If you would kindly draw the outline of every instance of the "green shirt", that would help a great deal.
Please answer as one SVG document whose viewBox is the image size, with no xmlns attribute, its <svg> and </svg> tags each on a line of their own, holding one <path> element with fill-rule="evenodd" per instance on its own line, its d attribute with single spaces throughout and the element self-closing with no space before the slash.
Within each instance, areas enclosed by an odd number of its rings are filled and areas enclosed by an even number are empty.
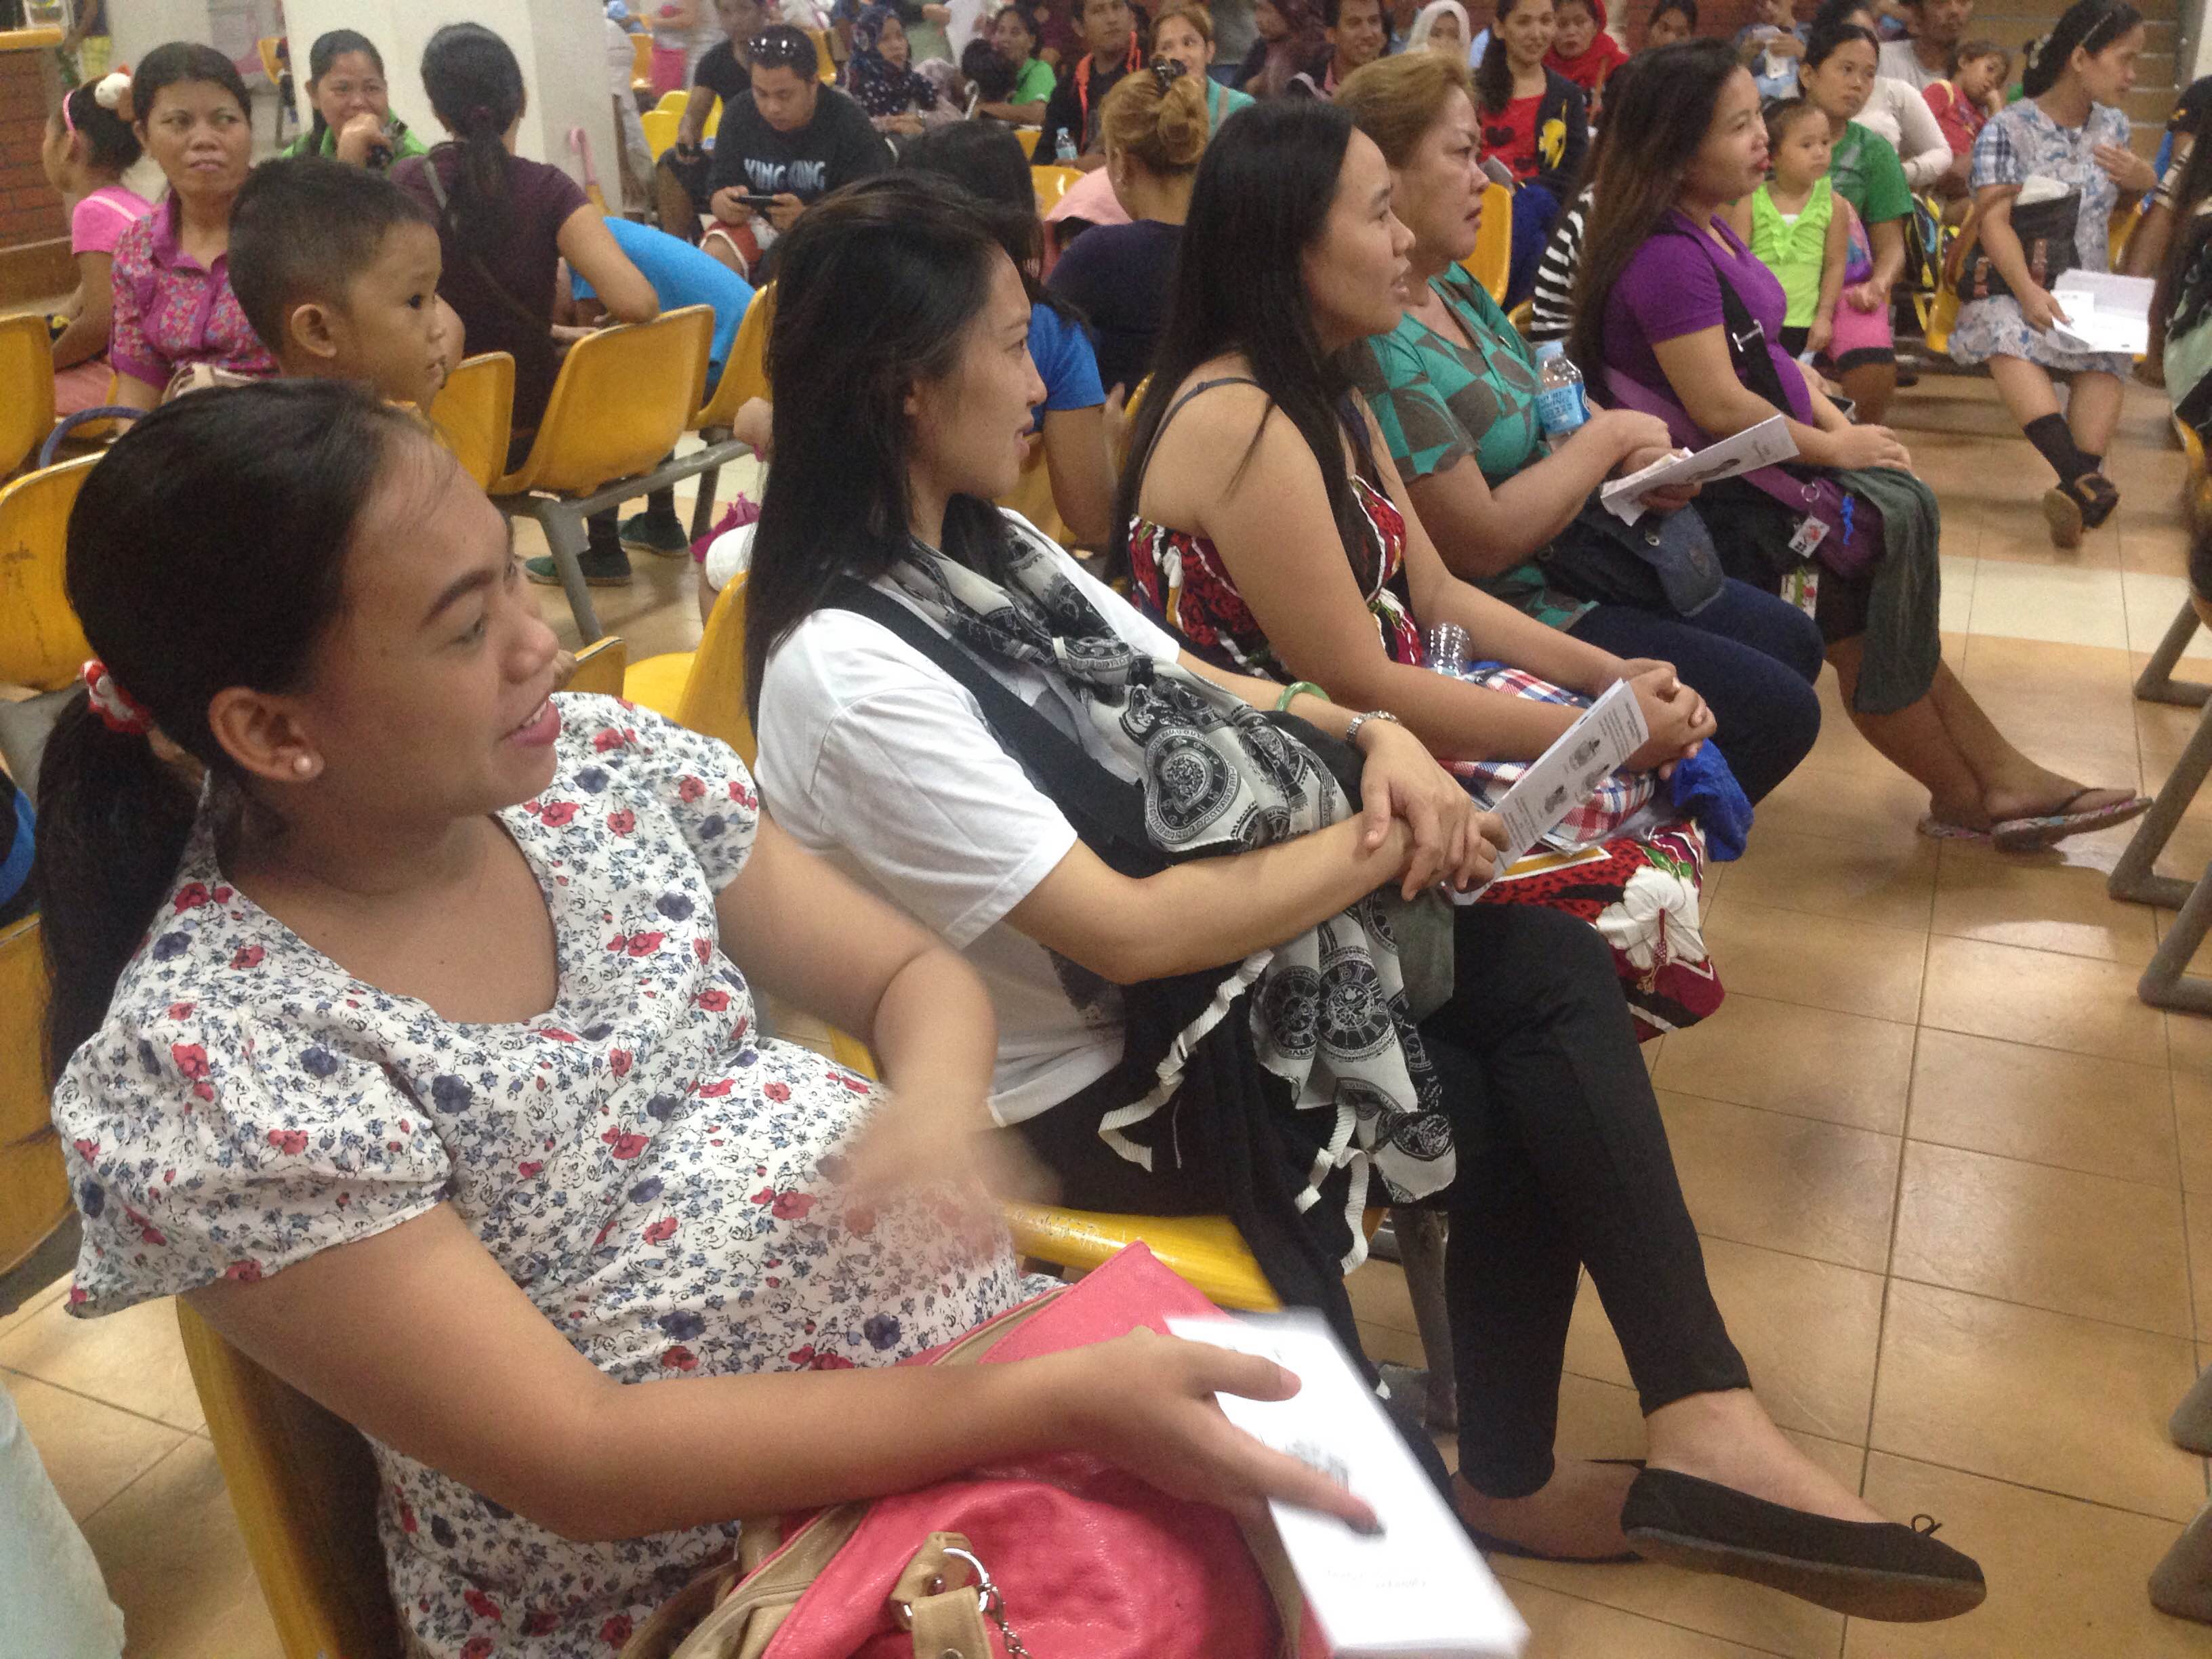
<svg viewBox="0 0 2212 1659">
<path fill-rule="evenodd" d="M 1053 66 L 1038 58 L 1032 56 L 1024 62 L 1018 73 L 1014 88 L 1006 102 L 1016 105 L 1048 102 L 1054 90 L 1056 76 Z"/>
<path fill-rule="evenodd" d="M 325 127 L 319 148 L 310 149 L 313 129 L 304 131 L 280 153 L 280 159 L 290 159 L 311 154 L 327 158 L 335 156 L 337 133 L 335 129 Z M 394 117 L 389 119 L 388 125 L 393 139 L 393 161 L 427 155 L 428 148 L 403 121 Z"/>
<path fill-rule="evenodd" d="M 1535 410 L 1538 380 L 1533 355 L 1502 310 L 1474 277 L 1456 264 L 1431 282 L 1475 344 L 1473 349 L 1406 313 L 1390 333 L 1371 337 L 1354 349 L 1350 361 L 1353 380 L 1370 404 L 1395 464 L 1407 483 L 1438 474 L 1471 456 L 1493 489 L 1541 456 L 1542 428 Z M 1550 590 L 1539 558 L 1477 583 L 1486 592 L 1550 626 L 1567 629 L 1590 607 L 1588 603 Z"/>
<path fill-rule="evenodd" d="M 1835 193 L 1849 201 L 1863 222 L 1871 225 L 1906 218 L 1912 211 L 1912 198 L 1898 153 L 1888 142 L 1856 122 L 1846 122 L 1844 136 L 1837 141 L 1832 152 L 1830 175 Z"/>
<path fill-rule="evenodd" d="M 1205 81 L 1210 132 L 1218 132 L 1224 120 L 1255 101 L 1250 94 L 1224 86 L 1208 76 Z"/>
<path fill-rule="evenodd" d="M 1786 222 L 1772 201 L 1768 185 L 1759 185 L 1752 199 L 1751 252 L 1772 272 L 1782 285 L 1787 300 L 1785 327 L 1808 327 L 1814 320 L 1825 266 L 1826 238 L 1833 211 L 1833 195 L 1830 178 L 1817 179 L 1803 207 L 1793 222 Z"/>
</svg>

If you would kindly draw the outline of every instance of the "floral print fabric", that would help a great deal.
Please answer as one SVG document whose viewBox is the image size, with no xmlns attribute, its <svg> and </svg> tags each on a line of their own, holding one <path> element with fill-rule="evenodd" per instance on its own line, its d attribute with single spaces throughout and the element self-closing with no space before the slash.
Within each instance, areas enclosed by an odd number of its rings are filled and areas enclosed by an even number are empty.
<svg viewBox="0 0 2212 1659">
<path fill-rule="evenodd" d="M 161 205 L 126 228 L 114 245 L 112 270 L 112 314 L 108 358 L 117 373 L 163 388 L 179 368 L 202 364 L 246 376 L 274 375 L 276 365 L 246 318 L 228 281 L 227 254 L 216 258 L 210 270 L 181 251 L 176 234 L 181 204 L 173 191 Z"/>
<path fill-rule="evenodd" d="M 940 1343 L 1017 1303 L 1023 1289 L 1001 1236 L 961 1223 L 957 1208 L 915 1200 L 866 1211 L 836 1192 L 837 1155 L 868 1109 L 872 1085 L 805 1048 L 763 1038 L 747 983 L 720 948 L 714 899 L 744 866 L 758 816 L 752 781 L 729 749 L 611 698 L 562 696 L 558 770 L 544 795 L 498 815 L 539 880 L 556 938 L 559 990 L 545 1015 L 514 1024 L 461 1024 L 353 978 L 225 882 L 204 821 L 100 1031 L 72 1057 L 53 1102 L 85 1230 L 70 1310 L 95 1315 L 225 1278 L 252 1279 L 449 1203 L 532 1303 L 591 1363 L 619 1381 L 892 1364 Z M 437 1659 L 607 1659 L 653 1608 L 736 1540 L 736 1522 L 605 1545 L 563 1540 L 410 1458 L 371 1442 L 383 1481 L 380 1527 L 404 1626 Z"/>
</svg>

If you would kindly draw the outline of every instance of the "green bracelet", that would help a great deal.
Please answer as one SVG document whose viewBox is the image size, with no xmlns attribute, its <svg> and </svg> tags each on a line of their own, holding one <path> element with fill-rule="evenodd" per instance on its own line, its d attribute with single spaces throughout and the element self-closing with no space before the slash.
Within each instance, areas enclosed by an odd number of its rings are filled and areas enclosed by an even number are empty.
<svg viewBox="0 0 2212 1659">
<path fill-rule="evenodd" d="M 1310 681 L 1300 680 L 1293 683 L 1282 692 L 1276 706 L 1276 712 L 1286 712 L 1292 699 L 1301 692 L 1310 693 L 1324 702 L 1328 700 L 1328 695 L 1322 686 Z"/>
</svg>

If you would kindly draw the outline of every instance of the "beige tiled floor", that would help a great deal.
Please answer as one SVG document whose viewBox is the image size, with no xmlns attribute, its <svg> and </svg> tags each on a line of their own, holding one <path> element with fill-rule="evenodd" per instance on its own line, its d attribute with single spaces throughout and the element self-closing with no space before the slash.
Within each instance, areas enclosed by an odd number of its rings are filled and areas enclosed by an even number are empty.
<svg viewBox="0 0 2212 1659">
<path fill-rule="evenodd" d="M 2205 1466 L 2166 1442 L 2164 1419 L 2212 1347 L 2212 1024 L 2148 1011 L 2132 993 L 2164 918 L 2104 896 L 2124 830 L 2025 860 L 1914 836 L 1923 798 L 1856 736 L 1829 691 L 1828 720 L 1814 757 L 1762 809 L 1752 853 L 1713 884 L 1708 931 L 1731 998 L 1707 1025 L 1669 1038 L 1650 1057 L 1717 1295 L 1777 1421 L 1892 1516 L 1930 1513 L 1990 1573 L 1990 1601 L 1969 1618 L 1923 1628 L 1857 1624 L 1754 1588 L 1656 1568 L 1496 1564 L 1534 1632 L 1539 1659 L 2151 1659 L 2212 1653 L 2212 1631 L 2152 1613 L 2143 1578 L 2207 1494 Z M 1944 621 L 1950 662 L 2024 748 L 2097 782 L 2156 785 L 2195 728 L 2194 713 L 2133 703 L 2128 684 L 2183 595 L 2179 458 L 2162 433 L 2160 401 L 2135 390 L 2111 466 L 2126 496 L 2116 521 L 2073 556 L 2050 550 L 2033 502 L 2041 469 L 1980 380 L 1933 379 L 1900 400 L 1896 420 L 1946 507 Z M 275 1652 L 164 1305 L 91 1326 L 65 1320 L 57 1290 L 0 1327 L 1 1374 L 130 1614 L 133 1655 L 258 1659 Z M 1568 1454 L 1634 1455 L 1643 1434 L 1623 1358 L 1587 1285 L 1571 1334 L 1561 1438 Z M 697 635 L 686 566 L 645 560 L 633 589 L 596 593 L 604 619 L 642 653 L 687 646 Z M 1376 1356 L 1418 1360 L 1411 1310 L 1395 1268 L 1372 1267 L 1355 1285 Z M 2212 854 L 2212 799 L 2178 835 L 2168 867 L 2194 873 Z"/>
</svg>

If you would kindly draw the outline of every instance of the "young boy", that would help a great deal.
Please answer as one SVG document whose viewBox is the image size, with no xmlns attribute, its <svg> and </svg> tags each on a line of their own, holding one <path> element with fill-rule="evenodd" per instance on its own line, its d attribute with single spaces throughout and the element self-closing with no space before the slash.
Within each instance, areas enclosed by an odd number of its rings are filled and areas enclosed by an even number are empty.
<svg viewBox="0 0 2212 1659">
<path fill-rule="evenodd" d="M 1954 155 L 1968 155 L 1982 127 L 2003 105 L 2002 91 L 2009 70 L 2009 52 L 1991 40 L 1975 40 L 1962 43 L 1955 55 L 1950 79 L 1929 83 L 1922 93 Z"/>
<path fill-rule="evenodd" d="M 266 161 L 250 173 L 234 205 L 228 251 L 229 280 L 246 317 L 286 375 L 365 381 L 387 399 L 427 409 L 462 353 L 460 320 L 436 294 L 442 262 L 435 226 L 427 209 L 381 174 L 324 157 Z"/>
</svg>

